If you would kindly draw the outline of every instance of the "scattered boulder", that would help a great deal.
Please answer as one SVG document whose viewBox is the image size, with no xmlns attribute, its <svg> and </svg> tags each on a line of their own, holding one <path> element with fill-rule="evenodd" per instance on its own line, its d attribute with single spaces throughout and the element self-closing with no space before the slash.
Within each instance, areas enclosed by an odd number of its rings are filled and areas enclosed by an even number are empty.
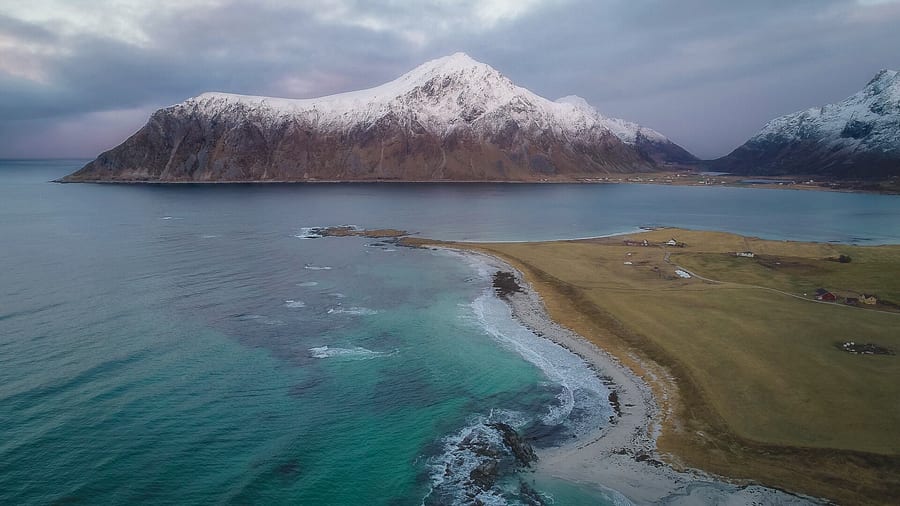
<svg viewBox="0 0 900 506">
<path fill-rule="evenodd" d="M 490 459 L 484 461 L 481 463 L 471 471 L 469 477 L 477 486 L 483 490 L 489 490 L 495 483 L 499 476 L 499 465 L 498 460 Z"/>
<path fill-rule="evenodd" d="M 527 506 L 545 506 L 546 504 L 543 497 L 532 487 L 525 482 L 520 480 L 520 486 L 519 495 L 522 502 Z"/>
<path fill-rule="evenodd" d="M 525 467 L 529 467 L 531 463 L 537 461 L 538 457 L 529 443 L 520 437 L 514 428 L 507 424 L 500 422 L 488 424 L 488 426 L 493 428 L 500 432 L 504 443 L 512 452 L 518 464 Z"/>
<path fill-rule="evenodd" d="M 515 276 L 513 273 L 505 271 L 497 271 L 493 276 L 493 286 L 497 295 L 502 298 L 508 298 L 511 294 L 523 291 L 521 287 L 516 280 Z"/>
<path fill-rule="evenodd" d="M 660 461 L 651 457 L 648 453 L 640 453 L 634 456 L 634 460 L 638 462 L 645 462 L 655 467 L 662 467 L 664 464 Z"/>
<path fill-rule="evenodd" d="M 617 393 L 615 390 L 611 390 L 608 396 L 608 400 L 610 404 L 617 416 L 621 417 L 621 408 Z"/>
</svg>

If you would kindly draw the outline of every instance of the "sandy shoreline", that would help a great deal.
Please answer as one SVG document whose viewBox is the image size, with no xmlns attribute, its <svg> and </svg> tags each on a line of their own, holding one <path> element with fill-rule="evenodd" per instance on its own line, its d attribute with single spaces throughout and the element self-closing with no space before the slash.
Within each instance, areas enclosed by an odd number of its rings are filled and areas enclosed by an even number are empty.
<svg viewBox="0 0 900 506">
<path fill-rule="evenodd" d="M 540 296 L 519 271 L 499 258 L 478 252 L 443 247 L 437 248 L 473 258 L 495 270 L 513 272 L 524 291 L 503 299 L 511 308 L 513 316 L 533 332 L 564 347 L 582 358 L 602 377 L 610 383 L 618 398 L 621 412 L 613 424 L 563 446 L 539 451 L 539 460 L 533 472 L 574 483 L 614 490 L 634 504 L 664 504 L 687 505 L 697 504 L 760 505 L 796 505 L 825 504 L 822 500 L 792 494 L 754 484 L 736 484 L 697 470 L 678 471 L 663 462 L 656 445 L 661 419 L 660 409 L 649 386 L 615 358 L 577 334 L 550 319 Z"/>
</svg>

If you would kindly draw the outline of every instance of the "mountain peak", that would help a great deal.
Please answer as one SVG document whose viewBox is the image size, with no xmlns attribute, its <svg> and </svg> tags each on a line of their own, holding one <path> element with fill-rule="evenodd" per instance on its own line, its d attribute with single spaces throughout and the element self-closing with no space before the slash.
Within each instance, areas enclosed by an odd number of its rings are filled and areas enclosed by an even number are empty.
<svg viewBox="0 0 900 506">
<path fill-rule="evenodd" d="M 900 75 L 895 70 L 882 69 L 862 89 L 842 101 L 793 113 L 771 120 L 756 134 L 730 154 L 716 162 L 716 170 L 771 175 L 815 171 L 841 177 L 879 177 L 895 174 L 900 166 Z"/>
<path fill-rule="evenodd" d="M 120 146 L 102 155 L 72 179 L 104 178 L 142 180 L 443 180 L 533 180 L 550 178 L 560 180 L 619 172 L 646 171 L 664 164 L 693 162 L 695 158 L 657 132 L 623 120 L 604 117 L 580 97 L 572 96 L 553 102 L 519 86 L 493 68 L 460 52 L 425 62 L 393 80 L 371 88 L 314 98 L 294 99 L 209 92 L 154 113 L 146 126 Z"/>
<path fill-rule="evenodd" d="M 878 72 L 875 75 L 869 82 L 868 85 L 871 85 L 880 81 L 887 81 L 892 80 L 896 78 L 899 72 L 893 70 L 887 69 L 883 69 Z"/>
<path fill-rule="evenodd" d="M 897 71 L 886 69 L 881 69 L 868 83 L 864 91 L 871 95 L 876 95 L 893 88 L 897 90 L 897 95 L 900 96 L 900 79 Z"/>
<path fill-rule="evenodd" d="M 491 75 L 498 78 L 502 75 L 489 65 L 479 62 L 461 51 L 453 54 L 425 62 L 402 76 L 396 80 L 401 82 L 426 81 L 438 76 L 466 76 L 470 78 L 481 79 L 487 75 Z"/>
<path fill-rule="evenodd" d="M 588 103 L 585 99 L 577 95 L 568 95 L 560 98 L 555 101 L 556 103 L 567 104 L 573 105 L 576 109 L 592 112 L 596 112 L 595 108 Z"/>
<path fill-rule="evenodd" d="M 432 63 L 441 65 L 442 66 L 452 66 L 461 67 L 481 65 L 486 65 L 470 57 L 467 53 L 461 52 L 457 52 L 450 55 L 434 59 L 424 64 L 427 65 Z"/>
</svg>

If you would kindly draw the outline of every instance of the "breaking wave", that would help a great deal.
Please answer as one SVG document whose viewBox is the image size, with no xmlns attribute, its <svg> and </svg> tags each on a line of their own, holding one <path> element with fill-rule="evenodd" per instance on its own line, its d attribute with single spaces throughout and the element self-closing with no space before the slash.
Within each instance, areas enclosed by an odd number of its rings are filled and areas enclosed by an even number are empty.
<svg viewBox="0 0 900 506">
<path fill-rule="evenodd" d="M 397 349 L 390 352 L 378 352 L 361 347 L 345 348 L 334 348 L 325 346 L 310 348 L 310 357 L 322 359 L 339 357 L 354 360 L 364 360 L 393 355 L 397 353 Z"/>
<path fill-rule="evenodd" d="M 582 359 L 561 346 L 530 331 L 513 318 L 508 306 L 488 290 L 471 303 L 471 308 L 475 320 L 489 335 L 539 368 L 549 380 L 560 387 L 556 403 L 548 407 L 542 421 L 546 425 L 563 425 L 578 436 L 608 424 L 613 412 L 608 400 L 610 391 L 594 370 Z"/>
<path fill-rule="evenodd" d="M 293 300 L 286 300 L 284 305 L 288 308 L 302 308 L 306 306 L 306 305 L 303 301 Z"/>
<path fill-rule="evenodd" d="M 329 314 L 340 314 L 363 315 L 374 315 L 380 313 L 380 311 L 368 308 L 362 307 L 337 307 L 335 308 L 331 308 L 326 312 Z"/>
<path fill-rule="evenodd" d="M 528 417 L 520 412 L 496 409 L 486 416 L 481 415 L 470 418 L 467 425 L 457 432 L 444 437 L 441 441 L 441 453 L 428 460 L 427 468 L 431 484 L 430 490 L 422 503 L 427 506 L 449 504 L 507 505 L 509 498 L 515 500 L 519 492 L 515 484 L 503 479 L 513 474 L 518 465 L 512 450 L 504 440 L 502 431 L 496 424 L 505 424 L 515 430 L 528 423 Z"/>
</svg>

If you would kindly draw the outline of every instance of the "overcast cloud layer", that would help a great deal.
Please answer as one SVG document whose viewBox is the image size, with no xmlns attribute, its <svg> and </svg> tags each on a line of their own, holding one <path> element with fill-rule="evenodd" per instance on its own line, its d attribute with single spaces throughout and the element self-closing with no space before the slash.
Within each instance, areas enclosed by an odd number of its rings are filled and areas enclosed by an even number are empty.
<svg viewBox="0 0 900 506">
<path fill-rule="evenodd" d="M 428 60 L 461 50 L 494 67 L 520 85 L 550 99 L 571 94 L 581 95 L 606 115 L 635 121 L 660 131 L 702 158 L 719 157 L 738 146 L 771 118 L 808 107 L 838 101 L 860 89 L 881 68 L 900 69 L 900 2 L 893 0 L 759 0 L 748 2 L 692 0 L 444 0 L 418 1 L 388 0 L 257 1 L 197 0 L 82 0 L 0 0 L 0 157 L 91 157 L 117 144 L 140 127 L 152 111 L 207 91 L 307 98 L 379 85 Z"/>
</svg>

